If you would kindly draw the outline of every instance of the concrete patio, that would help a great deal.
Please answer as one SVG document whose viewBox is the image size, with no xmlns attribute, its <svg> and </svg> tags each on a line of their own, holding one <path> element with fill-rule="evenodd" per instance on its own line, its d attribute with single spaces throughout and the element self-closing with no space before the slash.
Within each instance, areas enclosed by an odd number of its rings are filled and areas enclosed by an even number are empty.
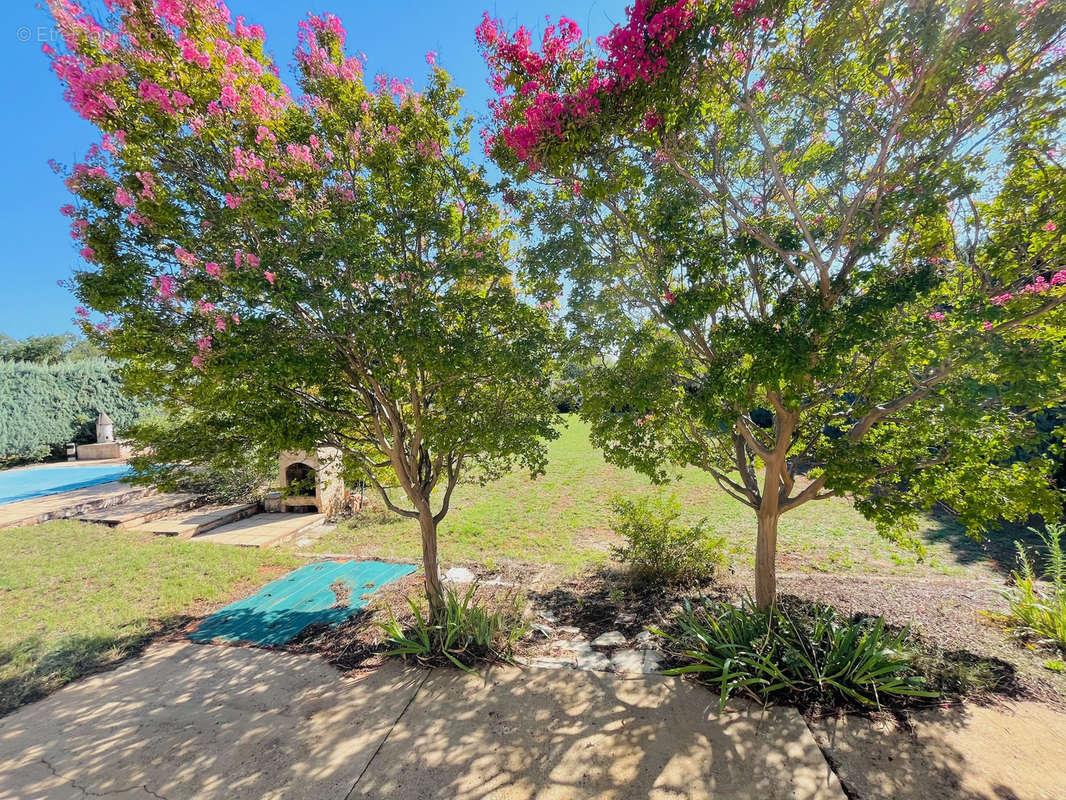
<svg viewBox="0 0 1066 800">
<path fill-rule="evenodd" d="M 562 670 L 504 668 L 473 676 L 453 670 L 418 670 L 391 663 L 373 672 L 344 677 L 319 658 L 250 648 L 179 643 L 156 645 L 143 657 L 75 684 L 0 720 L 0 800 L 71 800 L 100 795 L 119 798 L 312 798 L 319 800 L 447 798 L 461 800 L 601 800 L 711 798 L 766 800 L 844 800 L 838 773 L 859 800 L 942 797 L 970 800 L 1061 800 L 1066 771 L 1057 743 L 1066 738 L 1066 714 L 1036 703 L 941 709 L 915 713 L 910 731 L 857 717 L 814 721 L 811 729 L 794 709 L 737 705 L 720 715 L 714 694 L 681 679 Z"/>
<path fill-rule="evenodd" d="M 486 675 L 406 669 L 396 664 L 353 678 L 342 677 L 321 659 L 253 649 L 176 643 L 163 645 L 113 671 L 86 679 L 0 720 L 0 798 L 65 800 L 101 794 L 118 798 L 316 798 L 508 798 L 779 798 L 843 800 L 844 795 L 800 716 L 794 710 L 747 707 L 719 716 L 712 694 L 676 679 L 649 676 L 634 678 L 554 670 L 493 669 Z"/>
</svg>

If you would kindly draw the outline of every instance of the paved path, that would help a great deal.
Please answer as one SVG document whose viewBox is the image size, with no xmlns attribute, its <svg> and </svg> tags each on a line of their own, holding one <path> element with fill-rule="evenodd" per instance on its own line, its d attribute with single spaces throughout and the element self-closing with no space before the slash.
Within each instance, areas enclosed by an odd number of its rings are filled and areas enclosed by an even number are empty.
<svg viewBox="0 0 1066 800">
<path fill-rule="evenodd" d="M 356 678 L 342 677 L 321 659 L 259 650 L 178 643 L 161 646 L 113 671 L 85 679 L 0 720 L 0 798 L 66 800 L 105 795 L 112 798 L 312 798 L 320 800 L 355 798 L 542 800 L 728 798 L 768 800 L 843 800 L 844 794 L 803 721 L 794 710 L 745 707 L 720 715 L 713 694 L 680 680 L 653 676 L 630 678 L 594 673 L 551 670 L 492 669 L 485 675 L 406 669 L 394 664 Z"/>
</svg>

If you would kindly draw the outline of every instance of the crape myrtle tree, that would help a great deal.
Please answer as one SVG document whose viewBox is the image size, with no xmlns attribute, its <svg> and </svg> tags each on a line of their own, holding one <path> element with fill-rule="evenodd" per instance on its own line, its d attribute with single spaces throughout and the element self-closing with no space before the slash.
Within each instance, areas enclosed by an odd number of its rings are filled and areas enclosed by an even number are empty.
<svg viewBox="0 0 1066 800">
<path fill-rule="evenodd" d="M 1064 393 L 1063 303 L 1066 299 L 1066 178 L 1064 174 L 1064 4 L 983 0 L 888 2 L 881 0 L 740 0 L 736 2 L 636 0 L 625 21 L 591 46 L 568 19 L 547 27 L 538 49 L 525 28 L 511 34 L 487 16 L 477 32 L 498 94 L 485 135 L 486 150 L 514 180 L 508 197 L 540 233 L 524 264 L 546 297 L 570 284 L 568 321 L 580 346 L 609 356 L 585 380 L 582 411 L 608 458 L 662 479 L 668 463 L 700 466 L 757 516 L 756 603 L 764 609 L 774 601 L 778 518 L 806 503 L 845 493 L 886 534 L 918 546 L 908 531 L 919 510 L 941 500 L 978 536 L 991 519 L 1059 511 L 1046 458 L 1017 459 L 1014 449 L 1034 432 L 1027 413 L 1057 404 Z"/>
<path fill-rule="evenodd" d="M 521 300 L 512 277 L 513 225 L 494 202 L 482 171 L 466 159 L 472 119 L 460 116 L 460 93 L 429 53 L 429 81 L 422 92 L 402 80 L 379 76 L 367 87 L 361 59 L 345 54 L 345 32 L 336 16 L 311 16 L 301 24 L 295 64 L 301 94 L 293 98 L 264 47 L 263 29 L 231 15 L 220 0 L 110 0 L 108 18 L 98 20 L 69 0 L 48 3 L 62 37 L 62 51 L 44 48 L 73 108 L 102 131 L 102 141 L 68 171 L 67 183 L 77 200 L 64 208 L 87 265 L 72 282 L 85 318 L 93 311 L 107 319 L 91 329 L 111 356 L 125 361 L 128 386 L 143 396 L 193 420 L 192 430 L 218 431 L 220 441 L 201 447 L 215 461 L 258 444 L 278 449 L 332 446 L 342 451 L 348 476 L 372 482 L 389 509 L 420 524 L 428 596 L 434 606 L 440 598 L 436 533 L 462 473 L 484 479 L 516 463 L 540 471 L 555 417 L 548 398 L 551 325 L 545 311 Z M 179 456 L 172 440 L 162 450 L 169 460 Z M 187 455 L 194 461 L 201 446 L 191 439 Z"/>
</svg>

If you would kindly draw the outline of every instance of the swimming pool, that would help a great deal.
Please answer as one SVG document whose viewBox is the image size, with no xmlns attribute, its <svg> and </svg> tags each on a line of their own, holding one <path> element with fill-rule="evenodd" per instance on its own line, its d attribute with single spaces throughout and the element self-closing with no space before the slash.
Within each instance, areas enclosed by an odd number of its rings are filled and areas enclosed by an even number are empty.
<svg viewBox="0 0 1066 800">
<path fill-rule="evenodd" d="M 77 465 L 18 469 L 0 472 L 0 505 L 62 492 L 117 480 L 130 473 L 130 468 L 125 465 Z"/>
</svg>

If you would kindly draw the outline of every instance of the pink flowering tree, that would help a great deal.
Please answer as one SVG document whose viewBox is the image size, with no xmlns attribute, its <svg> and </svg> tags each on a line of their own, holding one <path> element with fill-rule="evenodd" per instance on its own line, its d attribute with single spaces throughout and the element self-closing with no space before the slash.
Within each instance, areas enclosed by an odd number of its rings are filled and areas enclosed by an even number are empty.
<svg viewBox="0 0 1066 800">
<path fill-rule="evenodd" d="M 484 480 L 518 462 L 534 472 L 542 468 L 555 416 L 547 397 L 551 327 L 546 313 L 521 300 L 512 277 L 512 224 L 493 201 L 482 171 L 466 159 L 472 121 L 459 115 L 460 93 L 430 55 L 428 84 L 418 92 L 407 82 L 378 75 L 368 87 L 360 58 L 345 53 L 345 32 L 336 16 L 311 16 L 301 24 L 296 61 L 300 96 L 290 94 L 264 47 L 264 31 L 231 15 L 220 0 L 112 0 L 108 19 L 97 20 L 69 0 L 48 3 L 63 37 L 62 53 L 45 48 L 73 109 L 100 128 L 103 140 L 67 172 L 74 203 L 64 208 L 87 265 L 73 281 L 84 314 L 107 315 L 94 334 L 112 356 L 125 361 L 128 387 L 176 414 L 192 414 L 194 430 L 231 444 L 187 441 L 185 459 L 239 457 L 242 447 L 290 448 L 337 447 L 344 455 L 348 477 L 372 482 L 388 508 L 420 525 L 427 588 L 431 605 L 440 599 L 436 533 L 461 474 Z M 172 439 L 163 451 L 171 463 L 180 456 Z"/>
<path fill-rule="evenodd" d="M 1034 432 L 1028 413 L 1063 401 L 1066 206 L 1064 68 L 1066 9 L 1061 3 L 945 0 L 918 5 L 886 0 L 739 0 L 734 5 L 698 0 L 636 0 L 626 20 L 592 46 L 568 20 L 548 27 L 538 48 L 525 28 L 510 34 L 487 16 L 477 32 L 498 93 L 485 136 L 486 150 L 513 179 L 508 198 L 540 232 L 524 266 L 546 297 L 570 286 L 569 317 L 577 344 L 601 362 L 584 380 L 582 412 L 609 459 L 663 479 L 666 464 L 691 464 L 706 470 L 757 518 L 755 601 L 763 609 L 774 601 L 778 519 L 803 504 L 846 494 L 888 535 L 917 546 L 908 529 L 921 509 L 943 501 L 975 535 L 1000 516 L 1015 519 L 1062 510 L 1044 458 L 1019 459 L 1015 451 Z"/>
</svg>

